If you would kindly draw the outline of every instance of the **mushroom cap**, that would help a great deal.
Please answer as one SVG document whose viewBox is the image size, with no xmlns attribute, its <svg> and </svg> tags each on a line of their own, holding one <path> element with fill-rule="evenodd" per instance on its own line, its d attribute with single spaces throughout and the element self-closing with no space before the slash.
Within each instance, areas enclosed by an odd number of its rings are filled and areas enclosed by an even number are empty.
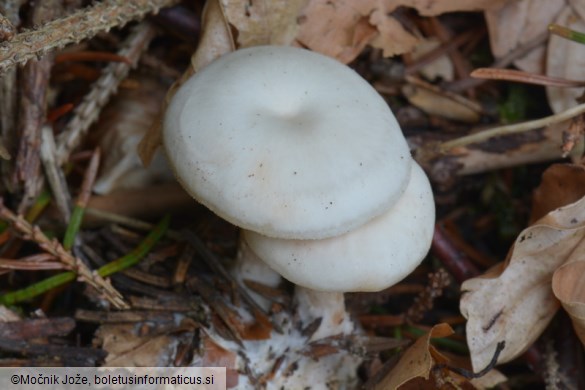
<svg viewBox="0 0 585 390">
<path fill-rule="evenodd" d="M 303 49 L 279 46 L 259 46 L 236 51 L 221 57 L 196 74 L 180 87 L 170 103 L 164 119 L 163 142 L 166 153 L 178 179 L 192 196 L 221 217 L 238 226 L 273 237 L 305 239 L 329 237 L 347 232 L 384 212 L 400 197 L 407 183 L 411 160 L 408 147 L 394 116 L 386 103 L 373 88 L 352 69 L 328 57 Z"/>
<path fill-rule="evenodd" d="M 419 165 L 413 162 L 411 177 L 405 192 L 390 210 L 357 229 L 341 236 L 319 240 L 293 240 L 270 238 L 251 231 L 244 231 L 244 238 L 251 248 L 262 260 L 285 278 L 294 283 L 310 289 L 335 292 L 379 291 L 396 283 L 413 271 L 425 257 L 430 247 L 434 229 L 435 211 L 432 192 L 428 179 Z"/>
</svg>

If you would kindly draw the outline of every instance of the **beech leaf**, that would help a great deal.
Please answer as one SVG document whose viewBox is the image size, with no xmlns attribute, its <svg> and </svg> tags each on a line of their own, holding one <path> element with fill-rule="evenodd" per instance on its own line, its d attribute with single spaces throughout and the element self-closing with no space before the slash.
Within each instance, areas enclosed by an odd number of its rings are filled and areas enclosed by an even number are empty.
<svg viewBox="0 0 585 390">
<path fill-rule="evenodd" d="M 471 354 L 473 370 L 478 371 L 487 366 L 495 352 L 497 342 L 506 341 L 506 347 L 499 356 L 498 363 L 510 361 L 525 351 L 543 331 L 559 308 L 559 304 L 552 291 L 551 281 L 555 270 L 568 261 L 574 253 L 579 253 L 585 242 L 585 197 L 579 201 L 551 212 L 521 233 L 516 240 L 506 265 L 501 264 L 483 276 L 467 280 L 462 285 L 463 293 L 460 304 L 461 313 L 467 318 L 467 338 Z"/>
<path fill-rule="evenodd" d="M 555 295 L 561 302 L 563 307 L 571 317 L 575 331 L 581 341 L 585 346 L 585 255 L 578 256 L 579 261 L 573 261 L 562 266 L 554 273 L 552 284 L 553 291 Z"/>
<path fill-rule="evenodd" d="M 491 48 L 495 58 L 501 58 L 521 46 L 531 41 L 547 31 L 548 25 L 553 22 L 563 7 L 566 7 L 565 0 L 549 0 L 545 2 L 537 0 L 508 1 L 503 7 L 486 11 L 485 16 L 488 27 Z M 540 74 L 544 73 L 545 48 L 543 44 L 514 62 L 516 66 L 525 71 Z"/>
<path fill-rule="evenodd" d="M 301 10 L 309 0 L 257 0 L 253 1 L 245 0 L 220 0 L 224 10 L 227 19 L 238 31 L 238 35 L 237 40 L 240 47 L 247 47 L 261 45 L 290 45 L 293 41 L 297 31 L 297 18 Z"/>
<path fill-rule="evenodd" d="M 549 40 L 547 51 L 546 68 L 546 74 L 549 76 L 577 80 L 581 80 L 585 79 L 585 45 L 578 43 L 556 35 L 552 35 Z M 577 105 L 577 100 L 583 93 L 583 88 L 570 88 L 548 87 L 546 89 L 549 103 L 553 111 L 557 113 L 564 111 Z M 557 18 L 555 23 L 562 26 L 576 31 L 585 32 L 585 23 L 571 7 L 566 7 Z"/>
<path fill-rule="evenodd" d="M 192 75 L 214 60 L 227 53 L 233 51 L 235 47 L 229 26 L 227 22 L 219 0 L 209 0 L 204 6 L 202 18 L 202 29 L 201 36 L 198 48 L 191 58 L 191 65 L 184 73 L 181 78 L 172 85 L 167 93 L 166 97 L 158 117 L 142 139 L 138 146 L 138 153 L 143 165 L 148 166 L 153 158 L 157 149 L 162 143 L 162 118 L 170 100 L 174 95 L 177 89 Z"/>
<path fill-rule="evenodd" d="M 406 351 L 400 360 L 396 365 L 375 387 L 375 389 L 395 389 L 409 381 L 416 378 L 420 378 L 429 379 L 430 372 L 434 364 L 434 360 L 431 351 L 430 339 L 438 337 L 447 337 L 454 333 L 451 327 L 448 324 L 442 323 L 434 326 L 428 333 L 421 337 L 411 346 Z"/>
</svg>

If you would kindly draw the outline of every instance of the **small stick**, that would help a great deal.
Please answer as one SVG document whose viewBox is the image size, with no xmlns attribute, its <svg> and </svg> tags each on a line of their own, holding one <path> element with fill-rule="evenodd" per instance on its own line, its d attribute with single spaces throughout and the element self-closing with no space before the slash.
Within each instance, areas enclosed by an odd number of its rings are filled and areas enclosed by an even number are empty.
<svg viewBox="0 0 585 390">
<path fill-rule="evenodd" d="M 101 77 L 92 85 L 92 89 L 84 98 L 82 103 L 74 109 L 73 117 L 57 139 L 57 160 L 60 165 L 67 161 L 72 150 L 79 145 L 83 136 L 87 133 L 88 129 L 97 119 L 101 110 L 116 91 L 121 81 L 125 79 L 131 68 L 135 67 L 141 54 L 145 51 L 156 32 L 154 28 L 150 23 L 144 22 L 136 27 L 128 37 L 117 54 L 128 59 L 129 63 L 124 62 L 110 63 L 104 70 Z"/>
<path fill-rule="evenodd" d="M 136 264 L 143 258 L 162 237 L 168 227 L 170 218 L 167 215 L 147 236 L 136 248 L 126 255 L 102 266 L 93 274 L 95 278 L 99 278 L 108 276 L 114 273 L 119 272 Z M 55 275 L 25 288 L 12 292 L 0 296 L 0 303 L 7 305 L 16 303 L 27 300 L 60 286 L 75 280 L 76 272 L 70 271 Z M 125 302 L 121 301 L 126 306 L 118 306 L 118 308 L 130 308 Z M 108 282 L 108 287 L 113 288 Z"/>
<path fill-rule="evenodd" d="M 72 248 L 74 244 L 76 235 L 80 228 L 87 204 L 90 198 L 92 189 L 97 175 L 100 161 L 100 149 L 96 148 L 92 156 L 88 167 L 84 176 L 80 191 L 69 222 L 63 241 L 63 246 L 68 250 Z"/>
<path fill-rule="evenodd" d="M 434 255 L 438 257 L 447 270 L 451 273 L 457 282 L 460 283 L 472 277 L 479 275 L 479 271 L 475 265 L 468 259 L 466 255 L 460 252 L 449 240 L 446 236 L 441 226 L 437 224 L 435 228 L 431 246 L 431 250 Z"/>
<path fill-rule="evenodd" d="M 578 115 L 585 113 L 585 103 L 584 103 L 560 113 L 539 119 L 510 125 L 506 125 L 490 129 L 442 143 L 439 147 L 440 150 L 444 152 L 454 148 L 471 144 L 487 140 L 496 137 L 506 135 L 519 133 L 537 129 L 570 119 Z"/>
<path fill-rule="evenodd" d="M 42 142 L 40 151 L 41 158 L 45 171 L 47 180 L 59 211 L 65 223 L 69 223 L 71 216 L 71 196 L 66 183 L 65 174 L 55 160 L 56 150 L 55 140 L 51 126 L 45 125 L 42 130 L 41 137 Z"/>
<path fill-rule="evenodd" d="M 544 32 L 525 44 L 521 45 L 511 52 L 497 60 L 491 65 L 488 67 L 493 68 L 503 68 L 509 65 L 514 61 L 522 57 L 547 41 L 548 37 L 548 33 Z M 486 82 L 486 80 L 471 78 L 473 77 L 468 77 L 450 83 L 446 83 L 444 87 L 449 90 L 455 92 L 459 92 L 476 87 Z"/>
<path fill-rule="evenodd" d="M 33 58 L 40 57 L 51 51 L 62 48 L 67 45 L 91 38 L 100 32 L 123 26 L 130 21 L 143 19 L 146 14 L 155 13 L 161 8 L 173 5 L 179 0 L 135 0 L 131 1 L 117 0 L 106 0 L 67 16 L 42 25 L 39 29 L 26 31 L 16 35 L 10 41 L 0 44 L 0 72 L 18 64 L 22 64 Z"/>
<path fill-rule="evenodd" d="M 23 234 L 26 238 L 36 242 L 42 249 L 56 257 L 79 277 L 83 281 L 100 291 L 105 297 L 109 301 L 117 308 L 127 308 L 128 306 L 124 301 L 121 294 L 107 281 L 98 274 L 89 269 L 80 259 L 73 256 L 70 252 L 66 251 L 58 241 L 49 239 L 39 228 L 31 225 L 21 216 L 14 213 L 4 206 L 3 202 L 0 201 L 0 218 L 13 224 L 14 228 Z"/>
<path fill-rule="evenodd" d="M 574 87 L 581 87 L 585 86 L 585 81 L 573 80 L 531 73 L 517 70 L 509 69 L 485 68 L 479 68 L 471 72 L 470 76 L 475 78 L 493 80 L 502 80 L 518 82 L 537 85 L 569 88 Z"/>
</svg>

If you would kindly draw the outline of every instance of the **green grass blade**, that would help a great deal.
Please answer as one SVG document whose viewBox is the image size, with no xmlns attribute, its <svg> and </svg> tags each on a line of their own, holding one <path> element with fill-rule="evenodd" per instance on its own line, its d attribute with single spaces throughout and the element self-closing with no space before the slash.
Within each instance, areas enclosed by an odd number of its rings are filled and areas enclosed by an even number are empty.
<svg viewBox="0 0 585 390">
<path fill-rule="evenodd" d="M 138 263 L 143 257 L 147 255 L 157 242 L 164 236 L 168 229 L 170 221 L 170 217 L 167 214 L 136 248 L 126 255 L 107 264 L 99 268 L 97 272 L 100 276 L 105 277 L 126 269 Z M 2 295 L 0 295 L 0 304 L 11 305 L 31 299 L 48 291 L 69 282 L 75 280 L 76 276 L 75 272 L 68 271 L 53 276 L 20 290 Z"/>
<path fill-rule="evenodd" d="M 85 208 L 78 205 L 76 205 L 73 210 L 66 232 L 63 241 L 63 245 L 66 250 L 70 250 L 73 246 L 75 241 L 75 238 L 81 226 L 83 218 L 85 212 Z"/>
<path fill-rule="evenodd" d="M 567 39 L 583 44 L 585 44 L 585 34 L 583 33 L 572 30 L 566 27 L 555 24 L 551 24 L 549 27 L 549 32 Z"/>
</svg>

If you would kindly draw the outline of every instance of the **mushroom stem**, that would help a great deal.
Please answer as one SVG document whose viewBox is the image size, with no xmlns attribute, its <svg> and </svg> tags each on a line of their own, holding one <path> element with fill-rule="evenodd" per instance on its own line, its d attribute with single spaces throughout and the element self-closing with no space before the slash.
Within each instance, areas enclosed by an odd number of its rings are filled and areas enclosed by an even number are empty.
<svg viewBox="0 0 585 390">
<path fill-rule="evenodd" d="M 354 324 L 346 311 L 345 306 L 344 296 L 342 292 L 325 292 L 310 289 L 297 285 L 295 291 L 295 300 L 297 307 L 297 314 L 304 328 L 311 324 L 316 320 L 321 319 L 320 325 L 311 336 L 309 341 L 313 341 L 337 335 L 345 334 L 346 335 L 354 331 Z"/>
<path fill-rule="evenodd" d="M 245 281 L 248 280 L 260 283 L 269 287 L 277 287 L 280 283 L 282 279 L 281 275 L 272 269 L 255 254 L 243 238 L 241 238 L 239 243 L 238 252 L 234 263 L 231 272 L 236 281 L 245 289 L 254 300 L 264 311 L 268 311 L 271 305 L 271 301 L 263 296 L 253 291 L 246 285 Z"/>
</svg>

